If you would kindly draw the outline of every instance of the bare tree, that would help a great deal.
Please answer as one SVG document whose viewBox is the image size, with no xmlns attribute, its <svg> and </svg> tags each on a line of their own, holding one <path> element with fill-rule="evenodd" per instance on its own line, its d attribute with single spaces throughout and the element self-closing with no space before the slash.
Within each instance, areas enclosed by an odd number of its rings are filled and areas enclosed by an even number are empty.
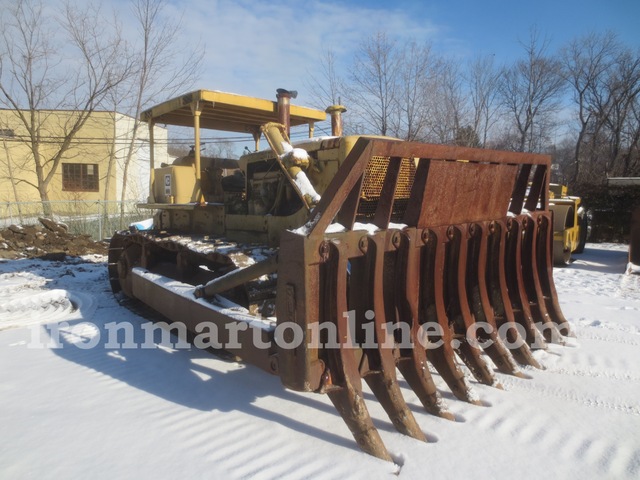
<svg viewBox="0 0 640 480">
<path fill-rule="evenodd" d="M 353 106 L 368 132 L 384 135 L 389 134 L 391 120 L 395 115 L 397 107 L 399 59 L 395 42 L 387 37 L 386 33 L 378 33 L 364 40 L 356 54 L 350 74 L 347 94 L 350 102 Z"/>
<path fill-rule="evenodd" d="M 634 153 L 637 149 L 638 135 L 638 125 L 636 113 L 638 98 L 640 94 L 640 55 L 622 46 L 613 32 L 608 32 L 601 34 L 591 33 L 568 44 L 561 52 L 566 80 L 572 89 L 578 127 L 578 133 L 575 146 L 571 182 L 600 182 L 609 175 L 628 174 L 634 163 Z"/>
<path fill-rule="evenodd" d="M 478 137 L 479 145 L 485 146 L 489 138 L 489 134 L 498 119 L 498 87 L 500 79 L 500 70 L 495 67 L 494 62 L 495 55 L 488 55 L 490 56 L 478 57 L 469 63 L 466 79 L 469 92 L 471 107 L 471 127 Z"/>
<path fill-rule="evenodd" d="M 466 126 L 468 116 L 466 96 L 463 90 L 463 79 L 459 64 L 449 60 L 443 62 L 436 81 L 430 86 L 429 91 L 424 93 L 428 96 L 428 108 L 430 112 L 429 128 L 430 132 L 430 140 L 440 143 L 454 143 L 459 137 L 458 133 L 459 129 Z"/>
<path fill-rule="evenodd" d="M 207 156 L 219 158 L 237 158 L 237 154 L 234 151 L 234 146 L 232 141 L 224 140 L 215 140 L 208 143 L 205 151 Z"/>
<path fill-rule="evenodd" d="M 569 183 L 570 176 L 573 169 L 573 159 L 575 144 L 575 139 L 573 135 L 562 138 L 556 145 L 555 143 L 547 153 L 552 154 L 553 162 L 551 172 L 551 182 L 558 183 L 565 185 Z"/>
<path fill-rule="evenodd" d="M 640 91 L 640 55 L 632 53 L 629 49 L 623 49 L 616 59 L 616 69 L 615 76 L 609 81 L 611 93 L 609 113 L 606 118 L 605 125 L 609 139 L 609 151 L 608 160 L 605 166 L 605 176 L 622 174 L 626 174 L 624 166 L 630 160 L 630 153 L 637 141 L 637 128 L 635 115 L 637 107 L 637 102 Z M 626 163 L 624 157 L 628 158 Z"/>
<path fill-rule="evenodd" d="M 382 32 L 364 39 L 355 55 L 349 77 L 343 80 L 337 73 L 335 54 L 330 51 L 320 60 L 321 74 L 309 81 L 309 88 L 321 105 L 341 103 L 342 94 L 347 99 L 351 116 L 350 129 L 356 133 L 371 133 L 394 136 L 410 140 L 425 139 L 429 112 L 427 105 L 428 92 L 441 66 L 441 62 L 432 51 L 431 45 L 409 41 L 401 47 Z"/>
<path fill-rule="evenodd" d="M 560 107 L 561 94 L 565 86 L 561 72 L 561 63 L 553 57 L 547 56 L 548 40 L 540 40 L 536 30 L 532 29 L 528 44 L 523 44 L 526 54 L 525 59 L 516 61 L 512 66 L 504 69 L 499 89 L 501 102 L 506 111 L 506 115 L 518 134 L 518 151 L 539 151 L 544 145 L 545 138 L 549 136 L 548 125 L 553 125 L 551 118 L 556 114 Z"/>
<path fill-rule="evenodd" d="M 165 12 L 167 0 L 132 0 L 131 8 L 138 27 L 139 36 L 134 43 L 135 58 L 137 67 L 121 88 L 112 92 L 112 99 L 116 110 L 126 113 L 133 118 L 123 154 L 123 183 L 121 193 L 121 218 L 125 213 L 125 202 L 128 198 L 127 182 L 130 167 L 139 145 L 138 133 L 141 127 L 140 113 L 154 102 L 172 97 L 180 91 L 190 88 L 200 70 L 204 51 L 196 45 L 185 51 L 181 49 L 179 39 L 182 29 L 182 18 L 174 19 L 168 18 Z M 178 63 L 179 58 L 185 59 Z"/>
<path fill-rule="evenodd" d="M 11 184 L 13 196 L 17 206 L 20 223 L 22 223 L 22 209 L 20 201 L 20 197 L 18 191 L 18 180 L 16 174 L 16 170 L 12 156 L 12 154 L 7 142 L 6 135 L 0 135 L 0 139 L 2 139 L 3 148 L 5 155 L 5 161 L 4 161 L 8 178 L 7 178 Z"/>
<path fill-rule="evenodd" d="M 57 25 L 49 23 L 42 4 L 36 0 L 18 0 L 6 10 L 2 20 L 2 44 L 0 48 L 0 104 L 12 110 L 26 134 L 23 140 L 30 150 L 37 180 L 30 184 L 38 190 L 46 214 L 50 214 L 49 185 L 64 155 L 71 147 L 76 136 L 91 115 L 102 103 L 109 92 L 126 79 L 132 65 L 128 61 L 117 23 L 107 24 L 97 8 L 90 6 L 83 9 L 67 4 Z M 49 110 L 66 108 L 70 113 L 62 123 L 59 118 L 54 132 L 47 130 L 47 124 L 54 119 Z M 53 32 L 56 25 L 64 35 L 64 41 Z M 42 146 L 45 140 L 49 141 L 46 150 Z M 61 40 L 60 44 L 53 43 L 56 38 Z"/>
<path fill-rule="evenodd" d="M 624 176 L 640 176 L 640 96 L 637 95 L 631 105 L 628 121 L 628 148 L 623 157 L 623 165 L 621 175 Z"/>
<path fill-rule="evenodd" d="M 396 95 L 397 108 L 395 112 L 396 117 L 392 117 L 392 134 L 410 141 L 424 139 L 427 134 L 429 115 L 428 102 L 428 94 L 441 66 L 441 62 L 433 52 L 430 44 L 421 44 L 411 41 L 399 52 L 397 97 Z"/>
<path fill-rule="evenodd" d="M 619 48 L 615 34 L 609 32 L 602 34 L 591 33 L 581 38 L 572 41 L 560 51 L 563 65 L 563 74 L 573 93 L 573 100 L 576 110 L 576 118 L 578 130 L 573 158 L 573 170 L 570 181 L 574 185 L 579 179 L 583 147 L 588 137 L 595 138 L 594 134 L 599 127 L 594 127 L 600 115 L 598 105 L 607 102 L 600 100 L 606 97 L 605 79 L 615 63 L 615 55 Z"/>
<path fill-rule="evenodd" d="M 344 87 L 343 82 L 337 71 L 337 60 L 334 50 L 328 50 L 321 58 L 319 62 L 319 67 L 320 71 L 319 75 L 310 74 L 307 76 L 308 80 L 305 80 L 305 86 L 311 95 L 313 105 L 318 108 L 325 108 L 332 105 L 336 105 L 341 103 Z"/>
<path fill-rule="evenodd" d="M 548 52 L 549 40 L 541 37 L 534 27 L 527 42 L 523 44 L 525 55 L 510 66 L 498 69 L 492 56 L 474 59 L 463 73 L 460 62 L 434 55 L 428 44 L 420 45 L 413 41 L 402 45 L 382 32 L 366 38 L 355 55 L 350 72 L 343 86 L 350 113 L 350 124 L 355 133 L 373 133 L 414 140 L 528 151 L 555 151 L 558 158 L 557 177 L 572 183 L 579 179 L 610 174 L 630 174 L 640 169 L 640 104 L 640 55 L 622 47 L 612 33 L 592 34 L 573 41 L 556 56 Z M 338 73 L 330 53 L 325 59 L 323 95 L 335 97 Z M 568 86 L 573 95 L 576 122 L 570 125 L 560 123 L 560 113 L 567 107 L 568 97 L 564 95 Z M 568 155 L 568 144 L 574 144 L 573 155 Z"/>
</svg>

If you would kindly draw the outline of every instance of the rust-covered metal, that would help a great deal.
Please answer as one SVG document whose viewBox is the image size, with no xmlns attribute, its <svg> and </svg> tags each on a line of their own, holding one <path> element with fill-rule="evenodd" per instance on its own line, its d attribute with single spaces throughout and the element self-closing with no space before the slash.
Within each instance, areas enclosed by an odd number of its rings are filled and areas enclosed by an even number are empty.
<svg viewBox="0 0 640 480">
<path fill-rule="evenodd" d="M 436 371 L 456 398 L 474 404 L 482 404 L 464 373 L 468 370 L 477 382 L 501 388 L 497 373 L 521 376 L 520 365 L 541 368 L 531 352 L 573 334 L 560 308 L 553 280 L 553 225 L 548 196 L 550 157 L 542 155 L 407 142 L 383 138 L 361 137 L 354 143 L 300 226 L 281 230 L 276 247 L 202 235 L 194 249 L 194 235 L 171 236 L 171 232 L 125 232 L 115 235 L 109 257 L 112 288 L 146 303 L 173 321 L 184 322 L 194 334 L 202 331 L 202 323 L 211 322 L 221 334 L 218 348 L 279 377 L 286 389 L 327 394 L 363 451 L 386 460 L 392 460 L 369 414 L 363 391 L 363 380 L 398 432 L 426 442 L 422 424 L 404 400 L 401 377 L 430 414 L 453 420 L 431 375 Z M 340 140 L 331 139 L 327 144 L 338 149 Z M 311 164 L 323 158 L 318 152 Z"/>
<path fill-rule="evenodd" d="M 429 411 L 440 414 L 440 402 L 426 363 L 431 363 L 457 398 L 478 404 L 456 360 L 461 359 L 479 383 L 498 386 L 493 367 L 484 360 L 486 354 L 500 372 L 519 375 L 517 363 L 540 367 L 531 354 L 531 348 L 545 348 L 547 341 L 562 342 L 561 333 L 571 333 L 559 307 L 552 276 L 552 226 L 546 191 L 550 160 L 544 156 L 380 140 L 359 141 L 312 215 L 307 236 L 287 231 L 283 237 L 283 245 L 305 257 L 301 266 L 299 255 L 282 257 L 279 266 L 279 322 L 304 320 L 304 329 L 314 322 L 337 324 L 339 352 L 305 344 L 298 350 L 279 350 L 280 371 L 284 384 L 290 388 L 327 391 L 359 389 L 359 382 L 354 380 L 354 365 L 360 365 L 358 372 L 365 380 L 387 375 L 386 385 L 395 386 L 394 373 L 396 365 Z M 356 340 L 364 338 L 365 325 L 374 321 L 377 344 L 387 339 L 379 325 L 408 325 L 409 338 L 387 348 L 386 356 L 352 348 L 339 341 L 345 312 L 353 312 Z M 371 159 L 387 158 L 387 166 L 373 218 L 376 230 L 359 231 L 361 192 L 367 189 L 367 168 Z M 416 165 L 409 202 L 394 203 L 399 176 L 402 159 L 412 159 Z M 332 396 L 340 413 L 363 410 L 352 400 L 362 395 Z M 334 219 L 342 220 L 343 234 L 326 234 Z M 368 420 L 362 420 L 352 431 L 358 440 L 360 431 L 367 430 Z M 420 327 L 429 324 L 441 327 L 437 331 L 423 330 L 419 339 Z M 391 224 L 391 216 L 403 218 L 400 224 Z M 511 348 L 507 348 L 497 331 L 501 330 Z M 346 299 L 344 291 L 358 292 Z M 382 360 L 394 356 L 394 364 Z M 354 417 L 344 418 L 352 426 Z M 402 410 L 401 401 L 394 408 Z"/>
</svg>

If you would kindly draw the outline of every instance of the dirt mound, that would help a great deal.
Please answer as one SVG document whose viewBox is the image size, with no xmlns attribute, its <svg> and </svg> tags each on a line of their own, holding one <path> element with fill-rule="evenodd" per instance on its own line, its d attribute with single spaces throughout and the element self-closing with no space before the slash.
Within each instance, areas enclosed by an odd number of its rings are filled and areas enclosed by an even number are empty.
<svg viewBox="0 0 640 480">
<path fill-rule="evenodd" d="M 89 254 L 97 254 L 106 255 L 108 250 L 108 243 L 101 241 L 94 241 L 89 234 L 72 234 L 67 231 L 66 225 L 44 218 L 39 218 L 41 225 L 12 225 L 4 229 L 0 229 L 0 258 L 10 259 L 25 258 L 42 258 L 56 260 L 64 259 L 65 256 L 77 256 Z"/>
</svg>

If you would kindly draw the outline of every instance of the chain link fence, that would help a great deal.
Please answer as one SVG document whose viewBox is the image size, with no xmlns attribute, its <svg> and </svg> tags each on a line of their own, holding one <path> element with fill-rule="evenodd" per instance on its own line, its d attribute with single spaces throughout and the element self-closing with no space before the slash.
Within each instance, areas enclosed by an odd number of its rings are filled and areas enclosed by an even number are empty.
<svg viewBox="0 0 640 480">
<path fill-rule="evenodd" d="M 88 234 L 95 240 L 100 240 L 111 237 L 114 231 L 125 229 L 131 224 L 151 217 L 152 213 L 149 209 L 139 209 L 136 201 L 92 201 L 75 200 L 71 201 L 30 202 L 0 202 L 0 228 L 5 228 L 11 225 L 28 225 L 39 224 L 39 217 L 46 217 L 67 225 L 69 233 L 78 234 Z"/>
</svg>

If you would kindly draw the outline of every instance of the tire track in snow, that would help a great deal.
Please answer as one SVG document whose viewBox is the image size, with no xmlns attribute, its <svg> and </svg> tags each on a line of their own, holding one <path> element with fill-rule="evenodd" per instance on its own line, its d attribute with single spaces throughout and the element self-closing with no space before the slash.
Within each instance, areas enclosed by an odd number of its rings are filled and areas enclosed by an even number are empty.
<svg viewBox="0 0 640 480">
<path fill-rule="evenodd" d="M 615 381 L 640 381 L 640 366 L 637 362 L 631 361 L 624 355 L 597 355 L 589 353 L 585 350 L 576 349 L 576 350 L 567 351 L 560 357 L 542 353 L 538 355 L 538 359 L 545 367 L 544 373 L 563 374 L 579 377 L 605 379 Z M 536 370 L 527 368 L 528 371 L 534 372 Z"/>
<path fill-rule="evenodd" d="M 0 330 L 54 322 L 82 320 L 87 321 L 91 319 L 97 307 L 95 299 L 89 294 L 61 289 L 44 289 L 47 282 L 45 278 L 26 272 L 14 272 L 10 273 L 0 274 Z"/>
<path fill-rule="evenodd" d="M 76 310 L 66 290 L 55 289 L 57 290 L 35 291 L 27 297 L 13 299 L 2 303 L 0 306 L 0 330 L 5 329 L 34 324 L 54 322 L 60 321 L 71 316 Z"/>
<path fill-rule="evenodd" d="M 517 380 L 502 376 L 502 384 L 505 390 L 514 390 L 530 392 L 546 397 L 556 398 L 573 402 L 585 406 L 595 408 L 601 408 L 631 415 L 640 416 L 640 404 L 626 402 L 610 399 L 601 399 L 591 397 L 557 387 L 553 388 L 540 386 L 530 382 Z"/>
<path fill-rule="evenodd" d="M 11 298 L 11 296 L 23 291 L 33 289 L 40 289 L 46 284 L 47 280 L 44 278 L 33 274 L 29 272 L 13 272 L 0 274 L 0 299 L 6 300 Z"/>
<path fill-rule="evenodd" d="M 619 336 L 614 333 L 610 335 L 604 334 L 593 333 L 588 331 L 581 330 L 579 336 L 580 340 L 590 340 L 622 344 L 634 346 L 640 346 L 640 340 L 635 340 L 626 336 Z M 635 332 L 634 335 L 638 335 Z"/>
<path fill-rule="evenodd" d="M 546 410 L 532 410 L 524 422 L 520 413 L 521 405 L 508 405 L 501 408 L 500 413 L 493 409 L 476 411 L 470 421 L 475 428 L 485 430 L 526 448 L 531 447 L 539 456 L 551 451 L 554 458 L 574 459 L 594 466 L 594 473 L 607 478 L 627 478 L 629 472 L 637 472 L 640 468 L 640 449 L 630 445 L 621 444 L 613 435 L 608 438 L 587 430 L 570 428 L 571 423 L 563 424 L 563 420 L 548 414 Z"/>
<path fill-rule="evenodd" d="M 577 376 L 578 377 L 603 378 L 619 381 L 640 381 L 640 375 L 634 375 L 629 373 L 623 372 L 592 369 L 571 368 L 561 367 L 552 367 L 547 369 L 543 372 L 548 373 Z"/>
</svg>

